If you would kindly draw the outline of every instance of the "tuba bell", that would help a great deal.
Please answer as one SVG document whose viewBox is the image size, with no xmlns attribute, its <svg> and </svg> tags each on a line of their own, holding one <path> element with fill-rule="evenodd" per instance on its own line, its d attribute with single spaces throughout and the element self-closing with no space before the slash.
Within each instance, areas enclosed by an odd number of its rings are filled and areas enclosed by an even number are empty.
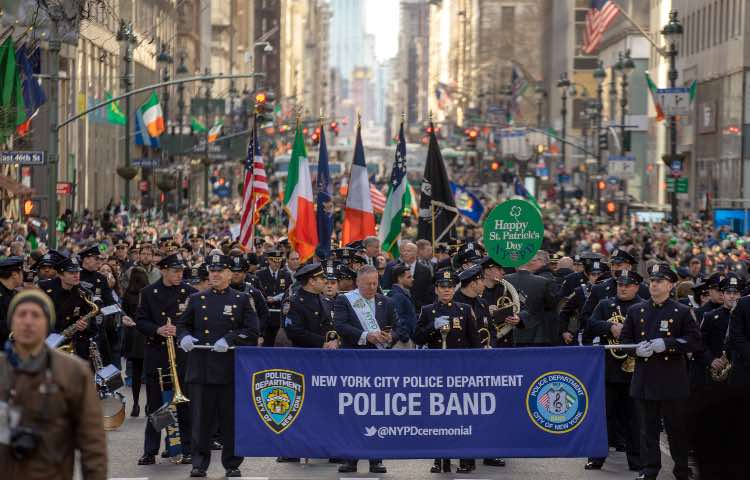
<svg viewBox="0 0 750 480">
<path fill-rule="evenodd" d="M 518 292 L 511 283 L 501 278 L 500 282 L 504 288 L 504 294 L 496 302 L 493 312 L 493 320 L 496 332 L 496 338 L 501 339 L 510 333 L 516 327 L 505 320 L 510 316 L 517 315 L 520 311 L 520 298 Z"/>
</svg>

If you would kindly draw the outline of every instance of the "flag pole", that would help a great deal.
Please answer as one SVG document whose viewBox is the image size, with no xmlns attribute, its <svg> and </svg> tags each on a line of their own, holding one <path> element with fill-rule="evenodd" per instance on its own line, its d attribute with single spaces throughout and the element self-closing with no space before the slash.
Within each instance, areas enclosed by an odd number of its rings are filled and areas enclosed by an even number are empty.
<svg viewBox="0 0 750 480">
<path fill-rule="evenodd" d="M 435 218 L 435 214 L 434 203 L 432 199 L 432 192 L 431 195 L 430 201 L 431 221 L 431 243 L 434 252 L 435 247 L 436 233 Z M 433 116 L 431 109 L 429 112 L 429 119 L 431 132 L 430 135 L 434 135 L 434 131 Z"/>
<path fill-rule="evenodd" d="M 255 153 L 257 147 L 256 142 L 258 141 L 257 132 L 257 113 L 254 113 L 253 120 L 253 129 L 251 135 L 252 151 L 251 174 L 249 184 L 246 188 L 250 188 L 251 204 L 249 218 L 251 225 L 251 229 L 249 241 L 250 245 L 250 251 L 255 253 L 255 246 L 254 242 L 255 230 L 254 214 L 257 200 L 253 194 L 253 190 L 255 173 L 254 169 Z"/>
</svg>

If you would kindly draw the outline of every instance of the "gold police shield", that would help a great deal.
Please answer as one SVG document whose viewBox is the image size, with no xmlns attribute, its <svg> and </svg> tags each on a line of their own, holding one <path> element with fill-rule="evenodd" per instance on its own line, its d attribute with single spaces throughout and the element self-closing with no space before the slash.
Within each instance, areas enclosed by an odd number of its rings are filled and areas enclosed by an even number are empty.
<svg viewBox="0 0 750 480">
<path fill-rule="evenodd" d="M 278 434 L 289 428 L 299 415 L 304 401 L 304 375 L 290 370 L 278 369 L 270 369 L 253 373 L 252 384 L 253 402 L 262 421 L 273 431 Z"/>
</svg>

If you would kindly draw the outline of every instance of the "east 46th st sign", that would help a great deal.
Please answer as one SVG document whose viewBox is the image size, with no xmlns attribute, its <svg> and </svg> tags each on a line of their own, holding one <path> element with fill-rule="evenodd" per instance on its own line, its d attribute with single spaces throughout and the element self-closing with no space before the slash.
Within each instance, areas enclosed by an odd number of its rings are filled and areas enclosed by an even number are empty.
<svg viewBox="0 0 750 480">
<path fill-rule="evenodd" d="M 544 228 L 540 212 L 535 206 L 525 200 L 508 200 L 494 208 L 484 223 L 484 243 L 491 258 L 501 265 L 507 267 L 517 267 L 526 263 L 532 259 L 541 246 L 544 233 Z"/>
</svg>

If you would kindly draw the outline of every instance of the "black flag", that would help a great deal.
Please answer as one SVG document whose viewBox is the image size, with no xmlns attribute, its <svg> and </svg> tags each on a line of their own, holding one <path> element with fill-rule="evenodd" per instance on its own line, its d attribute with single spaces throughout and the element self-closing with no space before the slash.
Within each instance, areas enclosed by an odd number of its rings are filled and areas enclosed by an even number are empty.
<svg viewBox="0 0 750 480">
<path fill-rule="evenodd" d="M 428 151 L 423 180 L 421 188 L 418 230 L 418 239 L 425 239 L 436 242 L 447 242 L 456 238 L 454 225 L 458 218 L 459 213 L 455 203 L 447 173 L 437 141 L 432 124 L 431 128 Z M 433 217 L 435 223 L 433 232 Z"/>
</svg>

